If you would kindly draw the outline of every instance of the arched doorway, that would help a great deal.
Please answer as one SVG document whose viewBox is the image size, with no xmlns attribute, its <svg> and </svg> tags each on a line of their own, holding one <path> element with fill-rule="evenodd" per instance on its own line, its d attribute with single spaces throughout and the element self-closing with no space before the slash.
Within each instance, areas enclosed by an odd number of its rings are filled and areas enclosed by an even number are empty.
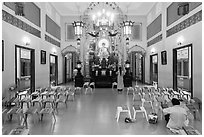
<svg viewBox="0 0 204 137">
<path fill-rule="evenodd" d="M 68 46 L 62 50 L 63 60 L 64 60 L 63 62 L 64 68 L 62 69 L 64 69 L 63 73 L 64 71 L 63 75 L 64 73 L 63 83 L 65 83 L 70 82 L 74 80 L 74 76 L 73 72 L 76 66 L 77 61 L 79 60 L 79 56 L 77 50 L 78 52 L 77 48 L 71 45 L 69 46 Z"/>
<path fill-rule="evenodd" d="M 146 53 L 145 49 L 140 46 L 136 45 L 135 45 L 131 47 L 128 52 L 128 59 L 130 62 L 130 70 L 132 73 L 133 80 L 138 81 L 142 83 L 145 83 L 145 53 Z"/>
</svg>

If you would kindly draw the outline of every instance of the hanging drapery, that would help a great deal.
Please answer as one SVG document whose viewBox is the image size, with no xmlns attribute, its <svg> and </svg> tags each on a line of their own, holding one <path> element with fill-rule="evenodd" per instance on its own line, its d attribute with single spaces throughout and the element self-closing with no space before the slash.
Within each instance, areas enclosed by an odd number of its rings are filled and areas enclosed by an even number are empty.
<svg viewBox="0 0 204 137">
<path fill-rule="evenodd" d="M 19 16 L 25 16 L 24 11 L 24 3 L 22 2 L 15 2 L 15 14 Z"/>
</svg>

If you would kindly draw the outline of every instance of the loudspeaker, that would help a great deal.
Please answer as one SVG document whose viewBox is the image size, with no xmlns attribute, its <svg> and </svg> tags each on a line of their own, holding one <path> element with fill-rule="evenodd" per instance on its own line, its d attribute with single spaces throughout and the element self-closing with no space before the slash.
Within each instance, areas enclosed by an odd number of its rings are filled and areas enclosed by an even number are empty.
<svg viewBox="0 0 204 137">
<path fill-rule="evenodd" d="M 189 3 L 185 2 L 186 3 L 179 3 L 178 6 L 177 13 L 179 16 L 188 14 L 189 12 Z"/>
</svg>

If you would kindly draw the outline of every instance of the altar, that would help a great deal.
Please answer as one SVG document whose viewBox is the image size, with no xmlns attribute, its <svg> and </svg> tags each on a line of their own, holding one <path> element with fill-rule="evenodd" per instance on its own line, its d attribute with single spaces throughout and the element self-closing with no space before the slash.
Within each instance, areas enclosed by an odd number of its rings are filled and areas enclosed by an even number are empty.
<svg viewBox="0 0 204 137">
<path fill-rule="evenodd" d="M 96 87 L 105 87 L 110 88 L 112 85 L 112 83 L 117 81 L 117 74 L 116 76 L 118 61 L 116 56 L 113 52 L 109 44 L 109 40 L 104 38 L 101 38 L 97 43 L 96 49 L 93 51 L 95 51 L 92 55 L 89 61 L 90 67 L 90 73 L 91 81 L 94 82 L 95 82 Z"/>
<path fill-rule="evenodd" d="M 109 68 L 103 69 L 105 68 L 101 69 L 103 68 L 97 68 L 92 71 L 91 72 L 91 81 L 95 82 L 96 87 L 111 88 L 113 82 L 116 82 L 117 80 L 116 69 L 115 71 Z"/>
</svg>

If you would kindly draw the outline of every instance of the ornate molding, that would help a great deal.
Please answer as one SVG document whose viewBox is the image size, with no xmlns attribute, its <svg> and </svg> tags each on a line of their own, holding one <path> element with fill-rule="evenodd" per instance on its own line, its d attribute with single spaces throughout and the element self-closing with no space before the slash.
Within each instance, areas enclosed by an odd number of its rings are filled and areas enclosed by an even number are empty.
<svg viewBox="0 0 204 137">
<path fill-rule="evenodd" d="M 200 21 L 202 21 L 202 10 L 200 10 L 200 11 L 196 13 L 190 17 L 178 24 L 166 31 L 166 37 L 168 37 L 176 33 L 189 27 L 193 25 L 194 24 L 195 24 Z"/>
<path fill-rule="evenodd" d="M 31 34 L 40 38 L 41 38 L 41 31 L 40 31 L 29 25 L 23 21 L 22 21 L 14 16 L 3 10 L 2 11 L 2 20 L 8 23 L 21 29 L 22 30 L 23 30 Z"/>
<path fill-rule="evenodd" d="M 60 47 L 60 42 L 57 41 L 45 34 L 45 40 L 50 43 L 59 47 Z"/>
<path fill-rule="evenodd" d="M 162 34 L 160 34 L 160 35 L 156 37 L 148 42 L 147 43 L 147 47 L 148 47 L 162 40 Z"/>
</svg>

